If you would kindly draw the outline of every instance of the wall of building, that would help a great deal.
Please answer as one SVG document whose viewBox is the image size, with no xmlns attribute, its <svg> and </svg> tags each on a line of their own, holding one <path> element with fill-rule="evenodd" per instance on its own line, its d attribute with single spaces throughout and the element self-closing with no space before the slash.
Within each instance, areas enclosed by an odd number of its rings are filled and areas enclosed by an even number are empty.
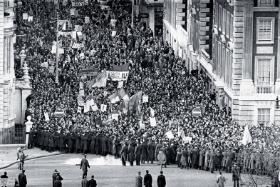
<svg viewBox="0 0 280 187">
<path fill-rule="evenodd" d="M 0 3 L 0 62 L 0 143 L 12 143 L 14 135 L 14 121 L 15 117 L 14 106 L 15 82 L 14 67 L 14 54 L 13 46 L 14 42 L 13 13 L 13 0 L 6 0 L 1 2 Z M 4 16 L 4 11 L 8 15 Z"/>
</svg>

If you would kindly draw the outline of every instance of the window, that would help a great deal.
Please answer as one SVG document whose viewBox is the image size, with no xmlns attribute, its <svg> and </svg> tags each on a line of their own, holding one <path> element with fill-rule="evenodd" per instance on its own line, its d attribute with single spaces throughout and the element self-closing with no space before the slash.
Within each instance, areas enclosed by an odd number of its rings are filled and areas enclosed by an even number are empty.
<svg viewBox="0 0 280 187">
<path fill-rule="evenodd" d="M 215 18 L 214 22 L 217 27 L 219 24 L 218 25 L 219 21 L 219 5 L 217 1 L 215 4 L 215 13 L 214 20 Z"/>
<path fill-rule="evenodd" d="M 226 30 L 227 20 L 227 13 L 226 9 L 223 9 L 223 16 L 222 29 L 223 34 L 225 34 Z"/>
<path fill-rule="evenodd" d="M 218 68 L 217 66 L 218 72 L 219 77 L 221 74 L 221 62 L 222 54 L 221 56 L 222 52 L 221 44 L 222 43 L 218 42 Z"/>
<path fill-rule="evenodd" d="M 274 0 L 258 0 L 258 6 L 263 7 L 270 7 L 275 5 Z"/>
<path fill-rule="evenodd" d="M 268 125 L 270 122 L 270 109 L 268 108 L 259 108 L 258 111 L 258 125 Z"/>
<path fill-rule="evenodd" d="M 219 7 L 219 27 L 218 25 L 220 31 L 222 29 L 223 19 L 223 9 L 221 5 Z"/>
<path fill-rule="evenodd" d="M 230 34 L 229 35 L 230 29 L 230 22 L 231 24 L 230 19 L 231 15 L 229 11 L 227 11 L 226 18 L 227 18 L 226 23 L 226 32 L 225 32 L 227 37 L 229 38 Z"/>
<path fill-rule="evenodd" d="M 233 31 L 234 33 L 233 27 L 233 23 L 234 19 L 233 14 L 231 14 L 230 21 L 230 32 L 229 30 L 230 34 L 230 38 L 232 42 L 233 40 Z"/>
<path fill-rule="evenodd" d="M 257 93 L 270 93 L 272 92 L 272 88 L 274 76 L 273 71 L 274 62 L 274 58 L 272 57 L 256 57 L 255 74 L 256 72 L 255 78 L 255 82 L 257 89 Z"/>
<path fill-rule="evenodd" d="M 274 35 L 274 18 L 268 17 L 258 17 L 257 20 L 257 43 L 273 43 Z"/>
</svg>

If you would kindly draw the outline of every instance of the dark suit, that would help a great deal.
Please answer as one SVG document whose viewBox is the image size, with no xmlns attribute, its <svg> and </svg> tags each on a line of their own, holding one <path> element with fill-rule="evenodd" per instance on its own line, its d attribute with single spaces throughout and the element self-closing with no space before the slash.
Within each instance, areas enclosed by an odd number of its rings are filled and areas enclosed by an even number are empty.
<svg viewBox="0 0 280 187">
<path fill-rule="evenodd" d="M 165 177 L 164 175 L 159 175 L 157 179 L 157 181 L 158 187 L 165 187 L 166 186 L 166 182 Z"/>
<path fill-rule="evenodd" d="M 96 187 L 97 185 L 97 183 L 95 179 L 92 179 L 88 181 L 88 187 Z"/>
<path fill-rule="evenodd" d="M 54 183 L 54 187 L 62 187 L 62 182 L 59 180 L 55 180 Z"/>
<path fill-rule="evenodd" d="M 144 186 L 147 187 L 152 187 L 152 178 L 151 174 L 146 174 L 144 177 Z"/>
<path fill-rule="evenodd" d="M 122 165 L 125 166 L 126 164 L 127 157 L 128 153 L 128 148 L 125 144 L 122 148 L 121 153 Z"/>
<path fill-rule="evenodd" d="M 20 173 L 22 174 L 19 174 L 18 179 L 19 183 L 19 187 L 26 187 L 27 183 L 26 175 L 24 173 Z"/>
</svg>

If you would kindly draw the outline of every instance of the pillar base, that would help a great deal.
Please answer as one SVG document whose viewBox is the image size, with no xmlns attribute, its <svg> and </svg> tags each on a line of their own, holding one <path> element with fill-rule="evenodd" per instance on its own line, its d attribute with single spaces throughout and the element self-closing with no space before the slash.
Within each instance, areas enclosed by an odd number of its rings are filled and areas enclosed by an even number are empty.
<svg viewBox="0 0 280 187">
<path fill-rule="evenodd" d="M 255 95 L 256 92 L 255 89 L 252 79 L 242 79 L 240 85 L 240 96 L 248 96 Z"/>
<path fill-rule="evenodd" d="M 275 85 L 275 93 L 276 95 L 280 95 L 280 79 L 277 79 Z"/>
</svg>

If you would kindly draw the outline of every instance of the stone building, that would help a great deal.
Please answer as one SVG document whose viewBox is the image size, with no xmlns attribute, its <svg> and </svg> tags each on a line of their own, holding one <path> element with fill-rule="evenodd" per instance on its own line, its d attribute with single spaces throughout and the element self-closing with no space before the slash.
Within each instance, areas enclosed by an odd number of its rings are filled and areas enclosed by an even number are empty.
<svg viewBox="0 0 280 187">
<path fill-rule="evenodd" d="M 280 123 L 279 97 L 280 91 L 280 64 L 278 60 L 280 57 L 279 40 L 280 29 L 279 0 L 189 0 L 184 9 L 186 17 L 187 25 L 184 29 L 186 37 L 180 39 L 177 43 L 185 43 L 179 46 L 179 48 L 184 47 L 186 55 L 181 55 L 178 49 L 178 45 L 174 45 L 174 41 L 168 35 L 165 40 L 170 42 L 177 54 L 186 60 L 186 65 L 189 66 L 190 70 L 197 69 L 201 72 L 206 73 L 211 83 L 211 88 L 217 92 L 217 102 L 221 108 L 225 107 L 231 113 L 233 118 L 241 124 L 248 123 L 254 125 L 262 124 L 267 125 L 274 123 Z M 174 9 L 165 6 L 168 15 L 173 14 L 170 20 L 179 18 L 174 13 Z M 181 32 L 173 26 L 173 36 L 180 36 Z M 164 22 L 168 22 L 172 26 L 172 22 L 165 18 Z"/>
<path fill-rule="evenodd" d="M 5 0 L 4 2 L 0 0 L 0 50 L 1 48 L 0 55 L 0 143 L 12 143 L 14 135 L 14 124 L 15 116 L 14 109 L 13 96 L 15 92 L 15 85 L 14 62 L 14 52 L 13 48 L 15 36 L 14 35 L 14 26 L 13 22 L 14 18 L 13 7 L 14 5 L 13 0 Z"/>
</svg>

